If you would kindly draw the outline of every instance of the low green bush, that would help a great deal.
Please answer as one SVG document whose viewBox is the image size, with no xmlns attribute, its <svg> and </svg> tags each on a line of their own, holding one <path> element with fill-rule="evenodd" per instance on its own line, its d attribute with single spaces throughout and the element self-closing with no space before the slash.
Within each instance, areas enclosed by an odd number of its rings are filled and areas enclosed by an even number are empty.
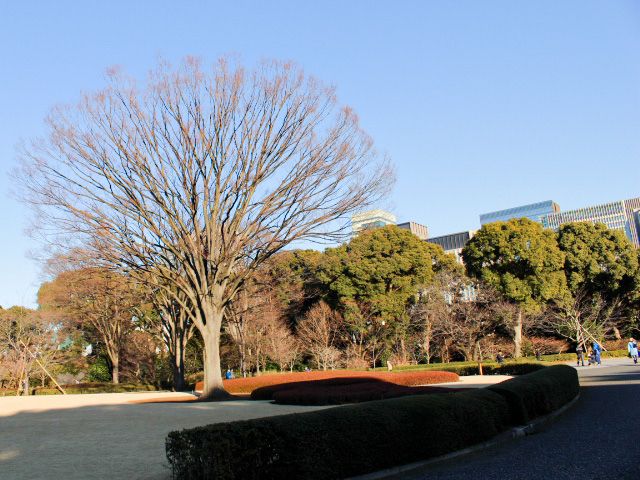
<svg viewBox="0 0 640 480">
<path fill-rule="evenodd" d="M 101 383 L 85 383 L 81 384 L 63 385 L 62 387 L 67 394 L 111 393 L 117 393 L 154 391 L 158 390 L 155 385 L 135 384 L 123 384 Z M 59 389 L 48 387 L 38 387 L 33 390 L 33 395 L 57 395 L 62 394 Z"/>
<path fill-rule="evenodd" d="M 285 478 L 326 479 L 343 478 L 439 456 L 486 440 L 512 425 L 521 424 L 560 407 L 575 398 L 579 390 L 577 373 L 571 366 L 557 365 L 538 370 L 485 389 L 440 395 L 420 395 L 358 404 L 312 412 L 209 425 L 170 433 L 166 441 L 166 453 L 175 477 L 183 479 L 278 479 Z"/>
<path fill-rule="evenodd" d="M 420 395 L 339 407 L 320 411 L 209 425 L 170 433 L 166 442 L 167 455 L 175 477 L 183 479 L 331 479 L 342 478 L 441 455 L 486 440 L 507 428 L 510 420 L 508 406 L 502 395 L 484 389 L 443 395 Z"/>
<path fill-rule="evenodd" d="M 511 360 L 502 364 L 491 361 L 482 363 L 483 371 L 484 375 L 518 375 L 530 373 L 547 366 L 542 362 L 538 362 L 523 358 L 518 360 Z M 460 362 L 442 363 L 411 365 L 395 367 L 393 371 L 410 371 L 435 370 L 453 372 L 460 376 L 479 375 L 478 361 L 472 362 Z"/>
<path fill-rule="evenodd" d="M 566 365 L 556 365 L 488 387 L 488 389 L 501 395 L 508 401 L 513 424 L 525 424 L 536 417 L 550 413 L 575 398 L 579 391 L 578 375 L 575 369 Z"/>
</svg>

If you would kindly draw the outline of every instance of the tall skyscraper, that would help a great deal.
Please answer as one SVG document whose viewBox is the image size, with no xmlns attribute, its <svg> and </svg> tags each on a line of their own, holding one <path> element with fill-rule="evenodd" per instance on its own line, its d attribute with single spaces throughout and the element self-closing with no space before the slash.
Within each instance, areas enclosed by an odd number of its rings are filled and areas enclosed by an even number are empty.
<svg viewBox="0 0 640 480">
<path fill-rule="evenodd" d="M 480 224 L 482 225 L 498 221 L 507 221 L 514 218 L 529 218 L 529 219 L 537 222 L 541 222 L 541 217 L 553 213 L 560 212 L 560 208 L 558 204 L 551 200 L 515 207 L 509 209 L 481 214 L 480 217 Z"/>
<path fill-rule="evenodd" d="M 639 236 L 640 228 L 640 197 L 631 199 L 591 206 L 573 210 L 549 214 L 542 217 L 541 222 L 544 227 L 556 230 L 563 224 L 573 222 L 603 223 L 609 228 L 623 231 L 636 247 L 640 247 L 640 240 Z"/>
</svg>

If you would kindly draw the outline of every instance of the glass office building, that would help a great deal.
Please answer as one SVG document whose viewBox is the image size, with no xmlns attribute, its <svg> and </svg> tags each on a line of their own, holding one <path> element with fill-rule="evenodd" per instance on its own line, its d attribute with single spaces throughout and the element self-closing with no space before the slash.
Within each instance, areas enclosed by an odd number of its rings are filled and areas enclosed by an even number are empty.
<svg viewBox="0 0 640 480">
<path fill-rule="evenodd" d="M 462 232 L 451 234 L 430 238 L 426 241 L 439 245 L 444 249 L 445 253 L 453 254 L 458 262 L 462 264 L 463 263 L 461 255 L 462 250 L 467 243 L 474 235 L 476 231 L 466 231 Z"/>
<path fill-rule="evenodd" d="M 639 231 L 640 233 L 640 221 L 639 217 L 640 205 L 640 197 L 627 200 L 619 201 L 603 204 L 562 212 L 555 213 L 543 216 L 541 222 L 544 227 L 556 230 L 562 225 L 566 223 L 577 222 L 583 222 L 600 223 L 604 224 L 609 228 L 623 231 L 626 235 L 636 247 L 640 247 Z"/>
<path fill-rule="evenodd" d="M 499 221 L 507 221 L 516 218 L 528 218 L 533 221 L 540 222 L 542 217 L 552 213 L 560 212 L 560 208 L 558 204 L 553 201 L 550 200 L 511 208 L 504 210 L 491 212 L 480 215 L 480 224 L 482 225 Z"/>
</svg>

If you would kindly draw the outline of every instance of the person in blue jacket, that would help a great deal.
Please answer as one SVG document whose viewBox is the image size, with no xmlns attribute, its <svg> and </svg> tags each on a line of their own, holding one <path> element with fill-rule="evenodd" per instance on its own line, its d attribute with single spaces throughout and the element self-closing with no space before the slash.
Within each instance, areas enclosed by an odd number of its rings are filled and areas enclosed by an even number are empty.
<svg viewBox="0 0 640 480">
<path fill-rule="evenodd" d="M 638 361 L 638 349 L 636 340 L 634 338 L 630 338 L 630 340 L 628 344 L 628 351 L 630 356 L 633 360 L 636 365 Z"/>
<path fill-rule="evenodd" d="M 595 360 L 598 365 L 601 365 L 601 347 L 597 341 L 593 341 L 593 350 L 595 358 Z"/>
</svg>

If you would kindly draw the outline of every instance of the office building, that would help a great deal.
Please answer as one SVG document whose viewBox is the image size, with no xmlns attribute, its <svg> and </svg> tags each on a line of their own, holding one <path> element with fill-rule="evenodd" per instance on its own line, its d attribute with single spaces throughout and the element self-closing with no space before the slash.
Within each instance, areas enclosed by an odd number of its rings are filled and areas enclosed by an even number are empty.
<svg viewBox="0 0 640 480">
<path fill-rule="evenodd" d="M 397 224 L 398 227 L 404 229 L 411 231 L 415 235 L 422 240 L 428 240 L 428 229 L 426 226 L 419 224 L 415 222 L 405 222 Z"/>
<path fill-rule="evenodd" d="M 359 213 L 352 216 L 351 222 L 353 235 L 355 236 L 361 231 L 370 229 L 383 227 L 389 225 L 396 224 L 396 217 L 392 213 L 381 210 L 372 210 Z"/>
<path fill-rule="evenodd" d="M 483 225 L 489 223 L 500 221 L 507 221 L 516 218 L 526 218 L 540 223 L 543 216 L 555 213 L 560 212 L 560 208 L 558 204 L 551 200 L 520 206 L 504 210 L 491 212 L 480 215 L 480 224 Z"/>
<path fill-rule="evenodd" d="M 426 241 L 439 245 L 444 249 L 445 253 L 453 254 L 459 263 L 463 263 L 461 255 L 463 249 L 466 244 L 474 235 L 476 231 L 472 230 L 430 238 Z"/>
<path fill-rule="evenodd" d="M 619 201 L 587 207 L 568 211 L 555 213 L 546 215 L 541 218 L 541 222 L 544 227 L 556 230 L 565 223 L 578 222 L 603 223 L 609 228 L 623 231 L 636 247 L 640 247 L 639 231 L 640 233 L 640 198 L 635 198 L 631 199 Z"/>
<path fill-rule="evenodd" d="M 382 210 L 372 210 L 356 214 L 352 216 L 352 230 L 353 236 L 357 236 L 358 233 L 365 230 L 383 227 L 389 225 L 396 225 L 400 228 L 408 230 L 422 240 L 428 239 L 428 228 L 424 225 L 412 221 L 396 224 L 396 217 L 392 213 Z"/>
</svg>

